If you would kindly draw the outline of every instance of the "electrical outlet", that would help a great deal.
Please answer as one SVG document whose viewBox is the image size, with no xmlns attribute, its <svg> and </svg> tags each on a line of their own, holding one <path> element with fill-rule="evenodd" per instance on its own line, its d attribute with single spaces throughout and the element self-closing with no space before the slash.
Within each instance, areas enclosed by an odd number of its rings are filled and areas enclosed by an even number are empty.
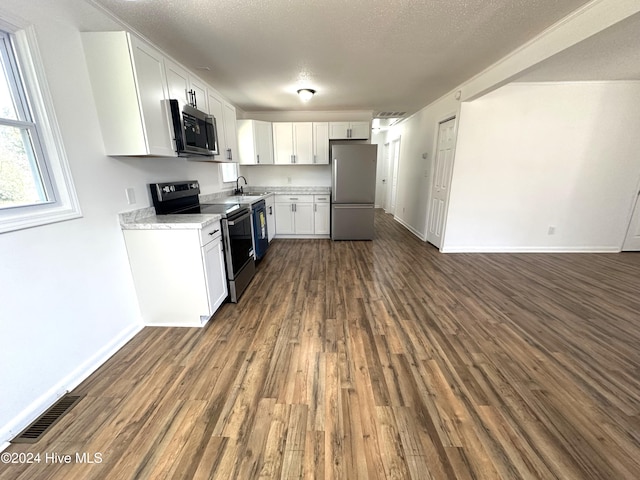
<svg viewBox="0 0 640 480">
<path fill-rule="evenodd" d="M 135 204 L 136 202 L 135 189 L 132 187 L 130 187 L 125 190 L 128 204 L 131 205 Z"/>
<path fill-rule="evenodd" d="M 554 235 L 555 233 L 556 227 L 554 226 L 549 226 L 548 229 L 548 235 Z"/>
</svg>

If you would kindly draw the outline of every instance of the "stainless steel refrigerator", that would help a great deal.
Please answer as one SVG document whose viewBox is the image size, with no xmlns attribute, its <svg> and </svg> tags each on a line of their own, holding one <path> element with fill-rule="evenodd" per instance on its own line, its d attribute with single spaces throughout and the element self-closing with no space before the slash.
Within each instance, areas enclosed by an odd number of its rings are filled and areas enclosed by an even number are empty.
<svg viewBox="0 0 640 480">
<path fill-rule="evenodd" d="M 377 145 L 369 144 L 360 144 L 348 145 L 340 144 L 331 147 L 332 174 L 331 236 L 332 240 L 370 240 L 374 238 L 374 214 L 377 150 Z"/>
</svg>

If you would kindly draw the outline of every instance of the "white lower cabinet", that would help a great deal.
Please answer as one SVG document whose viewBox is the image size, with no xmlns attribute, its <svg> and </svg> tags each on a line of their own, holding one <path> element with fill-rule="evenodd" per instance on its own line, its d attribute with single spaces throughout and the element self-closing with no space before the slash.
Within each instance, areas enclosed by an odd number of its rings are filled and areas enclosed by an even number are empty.
<svg viewBox="0 0 640 480">
<path fill-rule="evenodd" d="M 123 230 L 131 269 L 144 325 L 181 326 L 203 326 L 227 298 L 227 284 L 220 225 L 219 221 L 200 229 L 195 228 Z"/>
<path fill-rule="evenodd" d="M 265 203 L 267 218 L 267 225 L 268 241 L 270 242 L 275 237 L 276 231 L 276 219 L 275 200 L 274 195 L 270 195 L 265 199 Z"/>
<path fill-rule="evenodd" d="M 276 195 L 275 201 L 276 217 L 276 235 L 314 235 L 313 202 L 313 195 Z"/>
<path fill-rule="evenodd" d="M 304 203 L 300 202 L 294 204 L 295 224 L 295 233 L 301 235 L 314 235 L 314 226 L 313 203 Z"/>
<path fill-rule="evenodd" d="M 314 195 L 314 233 L 317 235 L 330 235 L 330 208 L 329 195 Z"/>
<path fill-rule="evenodd" d="M 276 235 L 286 235 L 295 234 L 295 226 L 293 204 L 291 203 L 275 203 L 276 229 Z"/>
<path fill-rule="evenodd" d="M 287 237 L 303 236 L 307 237 L 320 236 L 325 237 L 330 234 L 330 224 L 329 220 L 330 210 L 329 195 L 309 195 L 305 194 L 299 195 L 275 195 L 276 231 L 276 235 Z"/>
<path fill-rule="evenodd" d="M 203 257 L 207 287 L 207 291 L 211 314 L 213 314 L 224 301 L 228 294 L 223 245 L 221 236 L 218 237 L 203 247 Z"/>
</svg>

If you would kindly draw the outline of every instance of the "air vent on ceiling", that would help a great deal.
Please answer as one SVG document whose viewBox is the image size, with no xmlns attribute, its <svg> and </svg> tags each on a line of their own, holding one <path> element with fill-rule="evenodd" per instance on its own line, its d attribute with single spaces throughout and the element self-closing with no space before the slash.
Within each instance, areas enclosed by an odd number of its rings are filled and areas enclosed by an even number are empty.
<svg viewBox="0 0 640 480">
<path fill-rule="evenodd" d="M 30 425 L 11 441 L 11 443 L 35 443 L 73 407 L 83 396 L 64 395 L 58 402 L 51 407 Z"/>
<path fill-rule="evenodd" d="M 406 111 L 403 112 L 399 111 L 386 111 L 384 112 L 377 112 L 373 114 L 374 118 L 379 118 L 383 119 L 392 118 L 398 118 L 402 117 L 406 115 Z"/>
</svg>

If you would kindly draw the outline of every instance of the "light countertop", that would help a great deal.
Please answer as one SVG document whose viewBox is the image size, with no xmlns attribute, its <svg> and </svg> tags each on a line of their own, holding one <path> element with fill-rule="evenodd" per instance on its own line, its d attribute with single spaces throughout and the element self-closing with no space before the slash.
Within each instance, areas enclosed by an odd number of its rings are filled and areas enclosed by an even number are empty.
<svg viewBox="0 0 640 480">
<path fill-rule="evenodd" d="M 156 215 L 135 219 L 127 223 L 121 223 L 122 230 L 143 230 L 154 229 L 161 230 L 184 229 L 201 229 L 221 219 L 221 215 L 217 214 L 178 214 L 174 215 Z"/>
<path fill-rule="evenodd" d="M 167 215 L 156 215 L 153 206 L 133 211 L 121 213 L 119 217 L 122 230 L 171 229 L 201 229 L 222 218 L 217 214 L 189 214 Z M 251 185 L 244 187 L 245 196 L 233 195 L 233 190 L 208 194 L 200 194 L 200 204 L 230 203 L 251 204 L 275 194 L 331 194 L 331 187 L 305 186 L 255 186 Z"/>
</svg>

